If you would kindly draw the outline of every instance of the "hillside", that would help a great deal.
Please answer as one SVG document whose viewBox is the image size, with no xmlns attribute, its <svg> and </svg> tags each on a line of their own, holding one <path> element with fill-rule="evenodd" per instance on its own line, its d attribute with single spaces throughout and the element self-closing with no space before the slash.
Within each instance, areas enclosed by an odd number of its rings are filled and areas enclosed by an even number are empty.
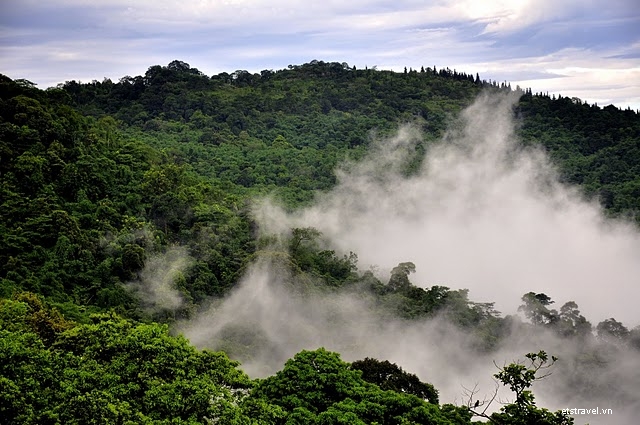
<svg viewBox="0 0 640 425">
<path fill-rule="evenodd" d="M 26 81 L 0 77 L 1 296 L 3 353 L 5 366 L 2 391 L 12 395 L 0 409 L 17 423 L 86 423 L 94 415 L 107 423 L 159 423 L 179 416 L 184 423 L 200 423 L 212 415 L 225 423 L 246 423 L 260 417 L 263 423 L 410 423 L 470 423 L 470 409 L 437 402 L 437 397 L 409 396 L 406 389 L 386 388 L 379 382 L 367 382 L 336 354 L 325 350 L 300 352 L 294 359 L 265 329 L 244 318 L 240 305 L 222 304 L 218 310 L 229 312 L 214 335 L 199 343 L 194 327 L 210 305 L 236 299 L 248 305 L 253 295 L 241 286 L 267 262 L 266 276 L 278 275 L 279 289 L 265 289 L 264 297 L 279 296 L 283 310 L 305 310 L 318 322 L 304 326 L 343 326 L 354 318 L 332 310 L 343 300 L 376 323 L 420 324 L 436 319 L 465 337 L 465 349 L 480 361 L 494 355 L 519 334 L 566 352 L 575 368 L 558 372 L 565 379 L 558 392 L 578 386 L 583 400 L 600 399 L 612 378 L 609 366 L 621 360 L 638 362 L 640 328 L 630 329 L 612 317 L 593 326 L 569 298 L 557 311 L 550 296 L 532 288 L 523 291 L 521 310 L 528 321 L 497 312 L 493 302 L 473 302 L 464 282 L 449 281 L 447 286 L 409 280 L 417 265 L 403 260 L 387 276 L 359 268 L 358 252 L 344 252 L 332 244 L 331 237 L 310 226 L 293 226 L 283 235 L 266 235 L 256 214 L 256 201 L 266 197 L 291 215 L 313 205 L 341 184 L 339 168 L 364 163 L 405 123 L 421 134 L 408 148 L 397 174 L 408 179 L 419 175 L 444 136 L 445 144 L 453 122 L 482 93 L 519 95 L 511 111 L 517 122 L 518 149 L 544 151 L 558 169 L 560 183 L 578 186 L 581 196 L 599 202 L 609 217 L 640 222 L 640 116 L 634 111 L 587 104 L 578 99 L 555 98 L 447 69 L 424 68 L 397 73 L 317 61 L 276 71 L 222 73 L 210 77 L 177 60 L 166 66 L 151 66 L 144 76 L 81 83 L 73 81 L 42 91 Z M 195 350 L 186 339 L 169 336 L 167 325 L 184 330 L 195 345 L 214 348 L 249 364 L 268 351 L 272 362 L 291 358 L 284 370 L 261 381 L 253 381 L 222 353 Z M 491 419 L 503 424 L 527 414 L 538 415 L 538 423 L 569 423 L 565 416 L 536 408 L 527 395 Z M 300 389 L 297 395 L 281 390 L 300 374 L 322 372 L 332 376 L 328 387 Z M 66 380 L 39 401 L 19 393 L 38 394 L 54 380 L 55 371 L 65 371 Z M 638 402 L 622 384 L 607 395 L 623 406 Z M 175 416 L 184 407 L 167 403 L 176 393 L 188 398 L 189 412 Z M 578 370 L 597 361 L 604 365 L 598 374 L 586 376 Z M 329 339 L 352 356 L 351 347 L 333 335 Z M 546 365 L 549 358 L 532 356 L 531 367 Z M 518 394 L 506 374 L 498 379 Z M 152 389 L 159 381 L 172 384 L 164 390 Z M 306 370 L 318 360 L 326 369 Z M 504 368 L 513 377 L 526 370 Z M 183 373 L 174 369 L 175 362 L 184 362 Z M 528 404 L 535 407 L 527 413 L 517 410 Z M 554 338 L 569 341 L 563 349 Z M 80 420 L 80 412 L 94 412 Z"/>
</svg>

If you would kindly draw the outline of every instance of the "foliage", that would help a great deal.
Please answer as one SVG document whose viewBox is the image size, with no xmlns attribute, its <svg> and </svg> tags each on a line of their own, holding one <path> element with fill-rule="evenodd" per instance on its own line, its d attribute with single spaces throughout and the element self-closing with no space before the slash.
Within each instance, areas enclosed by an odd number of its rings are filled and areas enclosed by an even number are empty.
<svg viewBox="0 0 640 425">
<path fill-rule="evenodd" d="M 550 362 L 546 352 L 542 351 L 536 353 L 529 353 L 525 356 L 530 362 L 529 366 L 519 363 L 513 363 L 506 366 L 494 375 L 496 379 L 511 390 L 515 396 L 514 402 L 501 407 L 501 412 L 492 414 L 490 418 L 491 422 L 499 424 L 516 424 L 567 425 L 573 423 L 573 419 L 560 411 L 551 412 L 547 409 L 536 407 L 534 394 L 529 389 L 535 381 L 548 377 L 549 373 L 539 376 L 537 372 L 544 371 L 553 365 L 558 359 L 552 355 Z"/>
<path fill-rule="evenodd" d="M 50 325 L 56 330 L 52 340 L 48 332 L 43 338 L 38 332 L 43 327 L 33 321 L 33 316 L 39 314 L 55 317 L 55 311 L 44 308 L 34 311 L 32 294 L 24 294 L 13 300 L 5 300 L 0 303 L 0 385 L 3 394 L 0 412 L 6 424 L 80 423 L 204 423 L 214 419 L 223 423 L 250 423 L 237 406 L 252 386 L 252 382 L 223 353 L 196 350 L 184 338 L 169 336 L 167 325 L 147 324 L 136 324 L 113 315 L 91 316 L 91 323 L 71 326 L 65 322 Z"/>
<path fill-rule="evenodd" d="M 386 360 L 381 361 L 371 358 L 365 358 L 365 359 L 353 362 L 350 367 L 362 371 L 362 378 L 366 381 L 377 385 L 384 390 L 390 390 L 401 393 L 412 394 L 422 399 L 434 404 L 439 404 L 438 392 L 432 384 L 421 382 L 416 375 L 406 372 L 399 366 Z"/>
<path fill-rule="evenodd" d="M 631 333 L 622 323 L 618 321 L 613 318 L 609 318 L 599 323 L 596 328 L 598 338 L 605 341 L 620 344 L 630 337 Z"/>
<path fill-rule="evenodd" d="M 335 183 L 334 168 L 344 158 L 358 159 L 366 153 L 372 129 L 380 135 L 388 134 L 400 122 L 412 121 L 425 131 L 425 144 L 443 133 L 447 118 L 467 106 L 480 90 L 511 90 L 507 83 L 498 84 L 455 70 L 426 67 L 404 73 L 353 68 L 343 63 L 316 61 L 278 71 L 267 70 L 254 74 L 241 70 L 209 76 L 179 59 L 165 66 L 154 65 L 142 76 L 82 83 L 71 81 L 44 92 L 23 81 L 0 78 L 0 178 L 2 185 L 0 262 L 8 265 L 0 272 L 4 297 L 15 288 L 35 291 L 64 304 L 90 304 L 140 317 L 136 301 L 122 285 L 137 278 L 147 259 L 174 243 L 188 246 L 194 267 L 184 271 L 184 289 L 195 304 L 212 295 L 221 295 L 233 286 L 255 248 L 248 200 L 254 196 L 271 194 L 291 209 L 311 201 L 317 191 L 329 190 Z M 519 132 L 524 144 L 542 145 L 559 164 L 564 180 L 583 185 L 585 193 L 598 196 L 612 214 L 632 214 L 639 209 L 637 144 L 640 139 L 640 121 L 634 111 L 588 105 L 576 99 L 550 97 L 524 90 L 516 111 L 522 122 Z M 340 286 L 344 279 L 352 279 L 353 256 L 343 259 L 328 251 L 312 260 L 300 256 L 300 266 L 321 276 L 330 286 Z M 422 315 L 419 305 L 406 309 L 406 316 Z M 127 255 L 142 248 L 145 255 Z M 413 299 L 426 297 L 415 290 Z M 397 280 L 406 288 L 408 279 Z M 140 236 L 142 228 L 149 238 Z"/>
<path fill-rule="evenodd" d="M 319 424 L 358 423 L 399 424 L 410 423 L 427 423 L 458 424 L 469 423 L 470 417 L 465 409 L 451 406 L 441 409 L 435 404 L 428 403 L 415 395 L 383 389 L 364 380 L 359 370 L 342 361 L 336 353 L 331 353 L 322 348 L 314 351 L 302 351 L 287 362 L 283 370 L 270 377 L 259 381 L 250 397 L 265 400 L 281 407 L 286 414 L 277 423 L 298 423 Z"/>
<path fill-rule="evenodd" d="M 470 411 L 450 405 L 437 406 L 437 390 L 391 363 L 368 359 L 350 365 L 326 350 L 298 353 L 277 375 L 253 383 L 224 354 L 197 351 L 182 338 L 169 335 L 167 326 L 130 321 L 113 312 L 135 319 L 168 321 L 185 316 L 208 297 L 224 295 L 237 282 L 259 243 L 251 216 L 251 199 L 269 195 L 291 210 L 310 203 L 319 192 L 330 190 L 337 183 L 333 171 L 342 160 L 356 161 L 367 153 L 373 135 L 388 135 L 399 123 L 412 122 L 425 134 L 405 172 L 416 171 L 430 142 L 442 136 L 447 119 L 469 104 L 480 90 L 511 91 L 511 87 L 446 68 L 425 68 L 398 73 L 351 67 L 345 63 L 314 61 L 276 71 L 221 73 L 210 77 L 178 59 L 165 66 L 151 66 L 144 75 L 84 83 L 72 81 L 42 92 L 29 82 L 0 76 L 0 390 L 0 415 L 9 423 L 469 423 Z M 334 292 L 347 286 L 372 300 L 380 309 L 406 320 L 439 317 L 473 335 L 473 347 L 489 351 L 514 327 L 544 329 L 589 345 L 593 328 L 571 300 L 555 311 L 550 296 L 531 292 L 524 295 L 521 310 L 531 325 L 498 315 L 492 303 L 474 303 L 466 290 L 409 281 L 416 265 L 405 261 L 393 269 L 387 284 L 357 268 L 357 256 L 327 249 L 320 233 L 312 228 L 293 229 L 282 254 L 292 272 Z M 640 125 L 638 112 L 587 104 L 576 98 L 553 97 L 524 90 L 515 110 L 521 144 L 546 149 L 560 171 L 560 180 L 580 185 L 585 195 L 597 198 L 611 215 L 640 218 Z M 488 418 L 496 423 L 568 423 L 565 418 L 535 406 L 530 386 L 549 362 L 545 352 L 528 355 L 530 367 L 519 363 L 504 367 L 496 377 L 516 393 L 516 401 Z M 147 269 L 176 245 L 184 248 L 188 260 L 170 284 L 186 301 L 173 312 L 148 312 L 130 287 L 143 281 Z M 612 318 L 596 325 L 597 344 L 618 349 L 640 349 L 640 327 L 630 330 Z M 600 358 L 588 348 L 584 358 Z"/>
<path fill-rule="evenodd" d="M 124 285 L 139 278 L 147 259 L 165 251 L 171 243 L 187 244 L 199 260 L 194 270 L 185 270 L 185 290 L 196 303 L 209 295 L 223 292 L 235 283 L 238 272 L 253 249 L 250 223 L 243 201 L 211 185 L 166 151 L 158 151 L 141 141 L 125 138 L 119 130 L 120 123 L 108 114 L 97 119 L 85 118 L 68 105 L 69 97 L 59 90 L 43 92 L 4 78 L 0 86 L 0 145 L 3 151 L 0 166 L 0 189 L 3 201 L 0 205 L 0 252 L 2 296 L 9 297 L 14 290 L 29 290 L 46 296 L 72 314 L 74 304 L 88 305 L 104 309 L 113 308 L 133 316 L 140 316 L 136 301 Z"/>
<path fill-rule="evenodd" d="M 288 249 L 290 257 L 294 266 L 299 270 L 319 279 L 327 285 L 331 287 L 337 287 L 357 280 L 357 256 L 352 252 L 348 255 L 343 255 L 341 259 L 333 250 L 327 250 L 320 247 L 320 240 L 321 234 L 316 228 L 294 228 L 291 232 Z"/>
<path fill-rule="evenodd" d="M 238 424 L 261 423 L 368 423 L 391 424 L 417 423 L 470 424 L 471 409 L 449 405 L 437 406 L 437 390 L 391 363 L 368 359 L 350 364 L 342 361 L 337 354 L 322 349 L 301 352 L 287 362 L 283 370 L 268 378 L 252 382 L 222 353 L 195 350 L 183 337 L 169 336 L 167 325 L 139 324 L 111 315 L 94 315 L 88 324 L 74 324 L 65 320 L 33 294 L 24 293 L 0 303 L 0 382 L 3 394 L 0 411 L 6 423 L 221 423 Z M 536 373 L 549 367 L 546 352 L 527 354 L 532 366 L 511 363 L 495 376 L 515 393 L 517 400 L 489 418 L 493 423 L 573 423 L 564 416 L 536 407 L 529 386 L 540 377 Z"/>
<path fill-rule="evenodd" d="M 533 292 L 529 292 L 522 297 L 522 300 L 525 304 L 519 307 L 518 311 L 523 311 L 526 317 L 531 320 L 533 324 L 540 325 L 553 325 L 558 319 L 558 314 L 556 310 L 550 310 L 546 307 L 554 302 L 544 293 L 536 294 Z"/>
<path fill-rule="evenodd" d="M 414 273 L 416 269 L 415 264 L 408 262 L 404 262 L 395 267 L 391 271 L 391 275 L 390 279 L 388 283 L 389 287 L 393 290 L 405 289 L 409 288 L 411 284 L 408 277 L 410 273 Z"/>
<path fill-rule="evenodd" d="M 534 382 L 548 377 L 551 373 L 546 371 L 559 359 L 554 356 L 550 358 L 544 350 L 537 353 L 529 353 L 525 355 L 529 363 L 527 366 L 519 361 L 499 368 L 499 372 L 494 375 L 499 383 L 509 388 L 515 394 L 515 401 L 508 403 L 504 403 L 499 412 L 490 413 L 490 409 L 497 398 L 499 387 L 498 383 L 492 396 L 482 399 L 476 399 L 477 393 L 477 386 L 472 389 L 466 389 L 467 407 L 474 417 L 481 417 L 493 424 L 504 425 L 528 424 L 565 425 L 574 424 L 573 419 L 562 411 L 551 412 L 547 409 L 537 407 L 535 403 L 535 397 L 530 389 Z"/>
<path fill-rule="evenodd" d="M 583 338 L 591 336 L 592 326 L 580 312 L 577 304 L 573 301 L 569 301 L 562 306 L 559 312 L 554 309 L 550 309 L 546 307 L 555 302 L 549 296 L 543 293 L 536 294 L 532 291 L 522 296 L 524 304 L 520 306 L 518 310 L 524 312 L 525 316 L 530 320 L 532 324 L 554 330 L 562 337 L 578 337 Z"/>
</svg>

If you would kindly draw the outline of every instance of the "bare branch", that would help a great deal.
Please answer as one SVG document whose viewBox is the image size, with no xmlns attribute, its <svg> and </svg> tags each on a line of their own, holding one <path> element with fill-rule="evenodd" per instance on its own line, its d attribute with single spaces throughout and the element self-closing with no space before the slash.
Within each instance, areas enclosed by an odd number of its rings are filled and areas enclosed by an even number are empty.
<svg viewBox="0 0 640 425">
<path fill-rule="evenodd" d="M 474 397 L 479 393 L 478 384 L 477 382 L 472 389 L 463 386 L 463 395 L 466 400 L 465 405 L 473 415 L 484 418 L 495 424 L 500 424 L 486 411 L 488 411 L 492 403 L 496 400 L 500 386 L 497 382 L 495 382 L 495 387 L 491 394 L 481 399 Z"/>
</svg>

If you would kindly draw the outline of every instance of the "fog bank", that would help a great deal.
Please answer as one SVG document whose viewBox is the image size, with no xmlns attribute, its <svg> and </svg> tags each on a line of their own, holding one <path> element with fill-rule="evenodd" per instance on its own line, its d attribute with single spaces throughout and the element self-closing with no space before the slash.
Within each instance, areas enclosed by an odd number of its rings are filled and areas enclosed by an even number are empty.
<svg viewBox="0 0 640 425">
<path fill-rule="evenodd" d="M 378 141 L 364 161 L 344 165 L 337 171 L 338 184 L 331 192 L 319 196 L 313 206 L 291 214 L 266 199 L 256 204 L 254 214 L 262 234 L 285 236 L 292 227 L 316 227 L 336 252 L 357 252 L 361 269 L 379 266 L 379 278 L 386 283 L 389 270 L 401 262 L 412 261 L 418 269 L 410 281 L 419 286 L 445 285 L 454 289 L 469 288 L 472 302 L 496 302 L 496 308 L 506 314 L 515 313 L 524 292 L 545 292 L 560 305 L 572 299 L 592 324 L 613 316 L 630 328 L 640 323 L 635 299 L 638 294 L 640 235 L 630 222 L 606 220 L 598 204 L 582 199 L 577 189 L 559 184 L 556 171 L 542 151 L 522 148 L 516 138 L 512 109 L 517 99 L 514 95 L 482 96 L 457 119 L 441 142 L 429 147 L 420 170 L 407 177 L 403 166 L 410 160 L 423 136 L 412 126 L 402 126 L 394 137 Z M 582 344 L 516 323 L 509 336 L 491 353 L 478 354 L 473 348 L 473 338 L 439 319 L 405 322 L 378 309 L 370 295 L 356 288 L 332 292 L 318 291 L 305 274 L 291 275 L 285 250 L 277 245 L 260 254 L 234 290 L 225 299 L 214 301 L 191 321 L 179 323 L 177 329 L 198 346 L 225 350 L 243 362 L 242 369 L 254 377 L 269 375 L 282 368 L 284 362 L 302 349 L 326 348 L 340 353 L 348 361 L 371 357 L 390 360 L 439 388 L 441 402 L 464 404 L 464 389 L 478 384 L 480 398 L 494 390 L 495 361 L 500 365 L 524 358 L 524 353 L 542 350 L 560 357 L 551 377 L 533 386 L 539 405 L 552 409 L 595 406 L 614 409 L 614 417 L 578 417 L 576 423 L 630 424 L 639 407 L 640 357 L 634 352 L 599 349 L 597 343 Z"/>
<path fill-rule="evenodd" d="M 560 304 L 573 299 L 593 324 L 613 316 L 630 326 L 640 325 L 640 317 L 634 300 L 640 293 L 640 235 L 632 223 L 605 219 L 597 202 L 583 200 L 577 188 L 559 184 L 556 171 L 542 151 L 522 148 L 518 143 L 512 109 L 517 99 L 515 94 L 503 95 L 483 95 L 453 124 L 441 143 L 429 148 L 421 170 L 411 177 L 403 176 L 402 167 L 422 138 L 418 131 L 408 126 L 402 127 L 394 137 L 379 141 L 364 162 L 345 165 L 337 171 L 338 183 L 334 190 L 319 197 L 313 206 L 290 216 L 268 201 L 262 202 L 256 210 L 256 216 L 264 233 L 281 233 L 292 227 L 313 226 L 322 232 L 340 252 L 357 252 L 361 267 L 376 265 L 386 272 L 403 260 L 416 263 L 417 272 L 412 281 L 419 286 L 445 285 L 454 288 L 468 288 L 473 301 L 496 302 L 496 308 L 505 313 L 514 313 L 523 294 L 530 291 L 545 293 Z"/>
</svg>

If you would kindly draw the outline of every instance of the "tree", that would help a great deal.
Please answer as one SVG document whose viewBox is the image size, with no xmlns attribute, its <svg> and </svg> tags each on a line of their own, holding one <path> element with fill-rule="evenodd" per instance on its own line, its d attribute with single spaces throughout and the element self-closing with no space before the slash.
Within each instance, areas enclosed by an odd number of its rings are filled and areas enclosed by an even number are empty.
<svg viewBox="0 0 640 425">
<path fill-rule="evenodd" d="M 89 324 L 69 325 L 30 294 L 25 294 L 14 300 L 0 300 L 0 391 L 0 415 L 6 424 L 76 423 L 167 423 L 182 424 L 207 423 L 209 419 L 227 424 L 246 424 L 250 422 L 239 406 L 254 383 L 223 353 L 196 350 L 185 338 L 170 336 L 166 325 L 150 324 L 137 324 L 114 315 L 93 315 Z M 265 408 L 254 406 L 254 412 L 262 412 Z"/>
<path fill-rule="evenodd" d="M 362 378 L 366 381 L 374 384 L 385 390 L 390 390 L 401 393 L 411 394 L 431 403 L 436 404 L 439 402 L 437 389 L 431 384 L 422 382 L 416 375 L 407 372 L 397 365 L 386 360 L 382 361 L 371 358 L 364 358 L 366 359 L 353 362 L 351 368 L 362 371 Z"/>
<path fill-rule="evenodd" d="M 174 60 L 167 65 L 167 69 L 177 71 L 185 72 L 190 70 L 190 66 L 188 63 L 178 60 Z"/>
<path fill-rule="evenodd" d="M 616 344 L 624 344 L 631 332 L 622 323 L 618 321 L 613 318 L 609 318 L 599 323 L 596 328 L 597 336 L 600 339 L 604 341 Z"/>
<path fill-rule="evenodd" d="M 378 386 L 365 381 L 362 377 L 362 372 L 340 359 L 339 355 L 321 348 L 314 351 L 302 351 L 286 362 L 283 369 L 274 375 L 258 382 L 246 403 L 258 403 L 278 406 L 286 414 L 274 423 L 281 424 L 365 424 L 371 423 L 388 424 L 429 423 L 468 424 L 470 417 L 467 409 L 448 405 L 444 408 L 426 402 L 415 395 L 388 390 L 384 391 Z"/>
<path fill-rule="evenodd" d="M 524 304 L 519 307 L 517 311 L 523 311 L 526 317 L 535 325 L 551 325 L 558 321 L 558 314 L 556 310 L 550 310 L 546 307 L 555 302 L 550 299 L 550 297 L 543 293 L 535 294 L 534 292 L 530 292 L 521 297 Z"/>
<path fill-rule="evenodd" d="M 328 407 L 352 394 L 364 391 L 365 382 L 360 378 L 360 373 L 355 370 L 350 369 L 348 363 L 342 361 L 337 354 L 321 348 L 314 351 L 302 351 L 286 362 L 282 371 L 277 372 L 275 376 L 269 377 L 259 382 L 253 393 L 254 396 L 266 397 L 289 411 L 299 408 L 303 408 L 314 414 L 325 411 Z"/>
<path fill-rule="evenodd" d="M 289 243 L 289 251 L 292 257 L 296 257 L 301 249 L 305 243 L 313 244 L 316 240 L 321 234 L 318 230 L 312 227 L 305 228 L 296 228 L 292 229 L 291 234 L 291 239 Z"/>
<path fill-rule="evenodd" d="M 577 305 L 574 301 L 569 301 L 562 306 L 558 317 L 558 321 L 555 326 L 557 332 L 562 336 L 571 337 L 575 336 L 584 337 L 591 335 L 592 326 L 580 312 Z"/>
<path fill-rule="evenodd" d="M 415 264 L 411 262 L 404 262 L 399 264 L 391 270 L 391 275 L 388 284 L 389 287 L 394 290 L 407 289 L 411 286 L 411 283 L 408 277 L 408 275 L 415 272 L 416 270 Z"/>
<path fill-rule="evenodd" d="M 629 334 L 628 340 L 631 347 L 639 351 L 640 351 L 640 326 L 637 326 L 631 330 Z"/>
<path fill-rule="evenodd" d="M 95 129 L 102 139 L 108 146 L 113 147 L 115 146 L 118 139 L 117 132 L 118 126 L 118 122 L 111 116 L 107 115 L 107 116 L 101 118 L 96 124 Z"/>
<path fill-rule="evenodd" d="M 537 353 L 529 353 L 525 355 L 529 365 L 519 362 L 512 363 L 499 369 L 499 372 L 494 375 L 498 382 L 507 387 L 515 394 L 515 401 L 502 407 L 500 411 L 489 415 L 487 410 L 496 399 L 497 389 L 490 398 L 482 400 L 475 399 L 476 389 L 466 390 L 467 400 L 467 406 L 474 415 L 488 419 L 490 423 L 501 425 L 569 425 L 574 423 L 573 418 L 560 411 L 552 412 L 547 409 L 536 407 L 534 394 L 529 388 L 537 381 L 548 377 L 551 373 L 546 371 L 559 359 L 554 356 L 549 357 L 545 350 Z"/>
</svg>

